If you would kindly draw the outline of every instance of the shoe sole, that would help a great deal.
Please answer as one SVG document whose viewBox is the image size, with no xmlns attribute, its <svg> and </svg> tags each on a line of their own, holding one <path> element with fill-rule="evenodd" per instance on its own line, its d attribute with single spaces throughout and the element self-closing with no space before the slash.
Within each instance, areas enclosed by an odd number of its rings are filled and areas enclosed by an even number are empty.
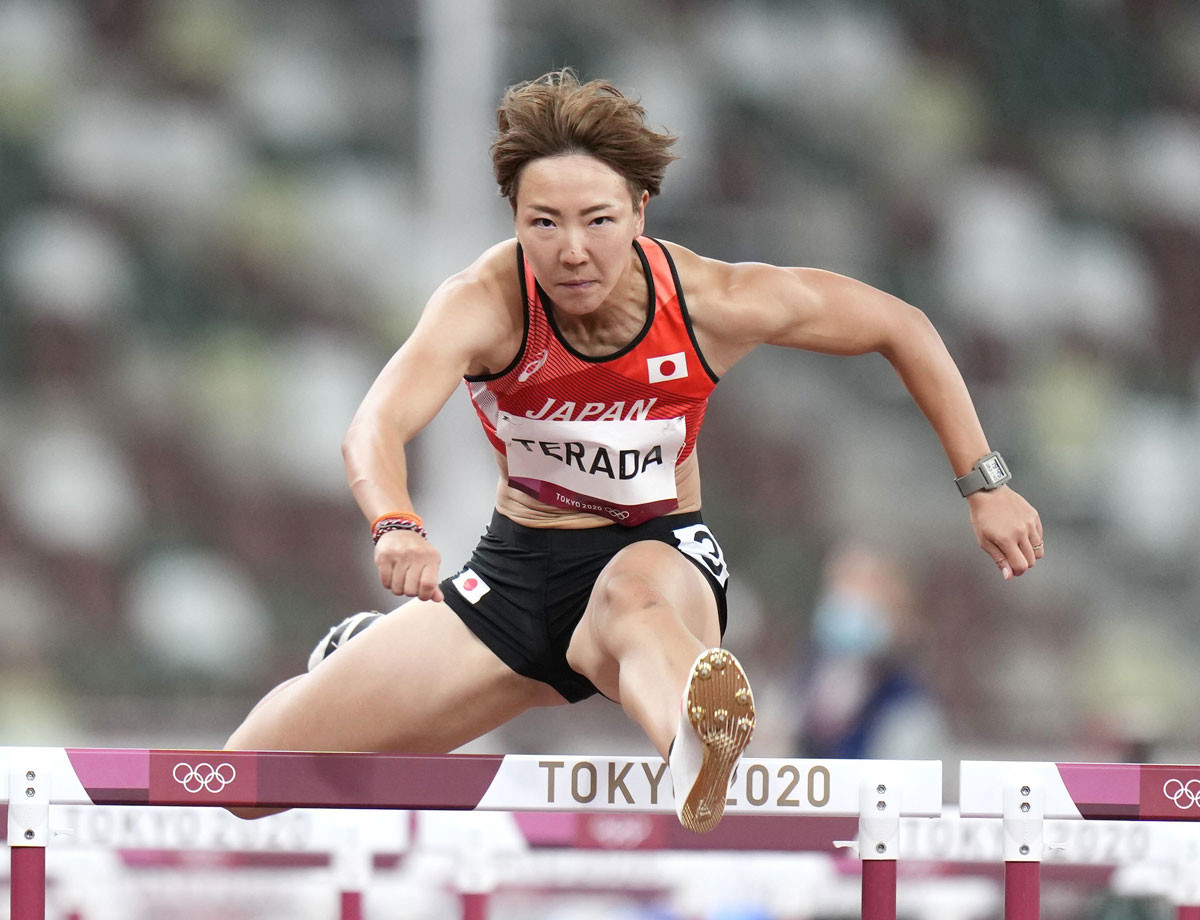
<svg viewBox="0 0 1200 920">
<path fill-rule="evenodd" d="M 753 697 L 746 675 L 735 657 L 722 649 L 711 649 L 699 658 L 690 677 L 686 700 L 688 718 L 703 746 L 701 767 L 682 807 L 681 823 L 690 830 L 699 833 L 710 831 L 722 819 L 731 775 L 754 730 L 755 714 Z"/>
</svg>

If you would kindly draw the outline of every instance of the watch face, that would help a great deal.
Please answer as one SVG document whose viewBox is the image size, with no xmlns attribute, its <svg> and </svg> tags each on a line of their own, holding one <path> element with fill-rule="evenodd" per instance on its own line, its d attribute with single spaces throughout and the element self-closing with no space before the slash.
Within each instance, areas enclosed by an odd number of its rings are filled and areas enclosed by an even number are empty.
<svg viewBox="0 0 1200 920">
<path fill-rule="evenodd" d="M 1001 461 L 998 457 L 992 457 L 983 462 L 979 467 L 985 478 L 990 483 L 994 484 L 999 482 L 1005 478 L 1005 471 Z"/>
</svg>

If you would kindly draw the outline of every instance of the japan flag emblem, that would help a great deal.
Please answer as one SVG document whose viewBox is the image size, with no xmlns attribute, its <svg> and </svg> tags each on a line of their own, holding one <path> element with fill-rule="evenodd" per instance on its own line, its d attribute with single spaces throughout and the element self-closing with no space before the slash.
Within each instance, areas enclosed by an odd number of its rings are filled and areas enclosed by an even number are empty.
<svg viewBox="0 0 1200 920">
<path fill-rule="evenodd" d="M 655 383 L 686 378 L 688 374 L 686 358 L 684 351 L 671 354 L 647 359 L 648 379 L 650 383 Z"/>
<path fill-rule="evenodd" d="M 490 587 L 470 568 L 466 568 L 453 579 L 452 583 L 462 596 L 472 604 L 476 603 L 490 591 Z"/>
</svg>

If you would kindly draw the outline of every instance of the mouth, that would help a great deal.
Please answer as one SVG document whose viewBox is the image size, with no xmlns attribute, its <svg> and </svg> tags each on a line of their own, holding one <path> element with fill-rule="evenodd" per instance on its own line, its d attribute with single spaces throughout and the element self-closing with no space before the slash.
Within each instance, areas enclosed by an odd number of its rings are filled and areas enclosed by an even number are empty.
<svg viewBox="0 0 1200 920">
<path fill-rule="evenodd" d="M 559 282 L 559 287 L 563 288 L 570 291 L 584 291 L 598 282 L 587 280 L 579 280 L 577 281 L 567 281 Z"/>
</svg>

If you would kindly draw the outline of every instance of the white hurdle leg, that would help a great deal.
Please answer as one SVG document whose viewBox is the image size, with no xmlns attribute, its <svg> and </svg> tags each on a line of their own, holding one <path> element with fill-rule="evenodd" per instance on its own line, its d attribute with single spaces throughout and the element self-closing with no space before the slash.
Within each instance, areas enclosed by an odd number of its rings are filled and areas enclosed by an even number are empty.
<svg viewBox="0 0 1200 920">
<path fill-rule="evenodd" d="M 17 748 L 10 759 L 7 779 L 8 787 L 8 823 L 7 830 L 11 861 L 10 896 L 10 916 L 16 920 L 46 920 L 46 846 L 49 835 L 49 805 L 51 778 L 43 760 L 33 751 Z"/>
<path fill-rule="evenodd" d="M 1040 864 L 1042 856 L 1045 807 L 1045 793 L 1037 777 L 1031 775 L 1024 779 L 1008 781 L 1003 788 L 1003 828 L 1005 871 L 1005 920 L 1037 920 L 1040 916 Z"/>
<path fill-rule="evenodd" d="M 858 846 L 862 872 L 862 920 L 896 920 L 897 865 L 900 824 L 900 795 L 894 778 L 883 774 L 869 778 L 864 778 L 860 785 L 860 805 Z"/>
</svg>

